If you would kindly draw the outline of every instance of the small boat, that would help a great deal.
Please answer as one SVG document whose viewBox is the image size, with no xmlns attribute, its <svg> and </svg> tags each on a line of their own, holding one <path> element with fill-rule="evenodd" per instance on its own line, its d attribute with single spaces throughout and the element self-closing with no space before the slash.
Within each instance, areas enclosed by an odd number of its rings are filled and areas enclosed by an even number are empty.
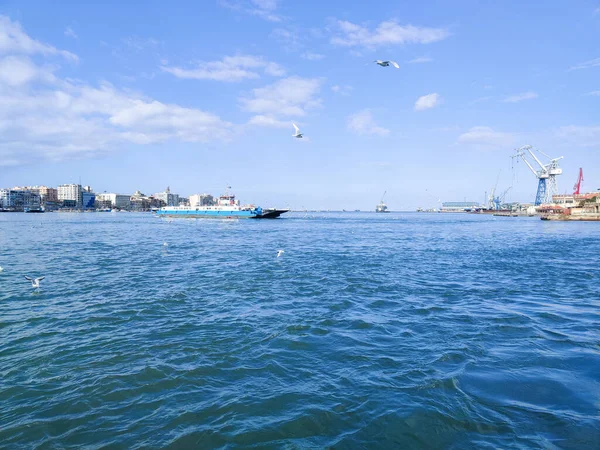
<svg viewBox="0 0 600 450">
<path fill-rule="evenodd" d="M 389 212 L 387 206 L 384 202 L 384 198 L 386 194 L 387 191 L 385 191 L 382 197 L 380 202 L 376 207 L 376 212 L 379 213 L 387 213 Z"/>
</svg>

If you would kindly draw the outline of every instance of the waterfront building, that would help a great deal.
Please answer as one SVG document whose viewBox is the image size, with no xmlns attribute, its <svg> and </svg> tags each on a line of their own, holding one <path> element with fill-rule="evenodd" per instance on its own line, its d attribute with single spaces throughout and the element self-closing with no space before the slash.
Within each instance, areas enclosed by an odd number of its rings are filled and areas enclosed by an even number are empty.
<svg viewBox="0 0 600 450">
<path fill-rule="evenodd" d="M 0 189 L 0 208 L 8 210 L 21 211 L 29 209 L 33 210 L 40 209 L 41 205 L 40 195 L 32 190 L 23 188 L 15 188 L 11 189 Z"/>
<path fill-rule="evenodd" d="M 189 198 L 184 197 L 180 197 L 179 200 L 179 206 L 190 206 L 190 203 Z"/>
<path fill-rule="evenodd" d="M 130 195 L 126 195 L 113 193 L 103 193 L 99 194 L 96 194 L 96 200 L 98 208 L 110 208 L 129 209 L 131 205 L 130 199 L 131 197 Z"/>
<path fill-rule="evenodd" d="M 194 194 L 189 196 L 189 206 L 193 207 L 196 206 L 211 206 L 215 204 L 215 201 L 213 196 L 209 194 Z"/>
<path fill-rule="evenodd" d="M 37 189 L 43 203 L 51 202 L 55 204 L 58 200 L 58 193 L 56 188 L 54 188 L 43 186 L 36 186 L 35 188 Z"/>
<path fill-rule="evenodd" d="M 147 196 L 138 190 L 130 198 L 130 209 L 137 211 L 148 211 L 154 208 L 159 208 L 167 205 L 163 201 L 152 196 Z"/>
<path fill-rule="evenodd" d="M 593 193 L 573 194 L 563 194 L 553 195 L 552 198 L 553 203 L 567 208 L 576 207 L 582 202 L 587 200 L 597 195 L 597 192 L 591 192 Z"/>
<path fill-rule="evenodd" d="M 463 202 L 443 202 L 440 211 L 443 212 L 464 212 L 472 210 L 479 208 L 479 204 L 476 202 L 470 202 L 467 201 Z"/>
<path fill-rule="evenodd" d="M 171 187 L 167 187 L 167 189 L 163 192 L 158 193 L 154 194 L 154 197 L 164 202 L 166 206 L 178 206 L 179 204 L 179 196 L 180 195 L 171 193 L 170 188 Z"/>
<path fill-rule="evenodd" d="M 79 209 L 82 205 L 82 189 L 81 185 L 77 184 L 65 184 L 57 186 L 57 194 L 59 203 L 62 203 L 63 207 L 71 208 L 75 208 Z"/>
<path fill-rule="evenodd" d="M 85 191 L 82 191 L 82 208 L 85 209 L 94 209 L 95 207 L 95 202 L 96 196 L 93 192 L 87 191 L 83 190 Z"/>
<path fill-rule="evenodd" d="M 141 211 L 148 209 L 149 207 L 148 197 L 144 195 L 141 191 L 137 190 L 134 194 L 130 196 L 130 207 L 132 210 Z"/>
<path fill-rule="evenodd" d="M 594 192 L 593 196 L 585 200 L 582 207 L 584 214 L 591 214 L 600 215 L 600 194 Z"/>
</svg>

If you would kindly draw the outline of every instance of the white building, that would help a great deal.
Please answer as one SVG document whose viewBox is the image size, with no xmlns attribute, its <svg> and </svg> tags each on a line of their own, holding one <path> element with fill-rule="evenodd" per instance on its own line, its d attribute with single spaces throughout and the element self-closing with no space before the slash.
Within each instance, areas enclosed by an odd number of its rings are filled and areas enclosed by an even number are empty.
<svg viewBox="0 0 600 450">
<path fill-rule="evenodd" d="M 77 184 L 65 184 L 57 186 L 57 191 L 58 201 L 62 203 L 65 206 L 76 208 L 81 208 L 82 202 L 82 190 L 81 185 Z"/>
<path fill-rule="evenodd" d="M 178 206 L 179 204 L 179 195 L 177 194 L 172 194 L 169 187 L 167 187 L 167 189 L 163 192 L 158 193 L 154 194 L 154 197 L 158 199 L 163 201 L 166 205 L 167 206 Z"/>
<path fill-rule="evenodd" d="M 39 209 L 41 204 L 40 196 L 38 193 L 31 190 L 19 188 L 15 188 L 11 189 L 0 189 L 0 208 L 5 209 L 21 211 L 25 209 Z"/>
<path fill-rule="evenodd" d="M 113 193 L 102 193 L 100 194 L 96 194 L 96 201 L 102 204 L 103 207 L 108 207 L 124 209 L 129 209 L 131 202 L 130 203 L 131 195 L 125 195 Z"/>
<path fill-rule="evenodd" d="M 202 206 L 209 206 L 214 204 L 214 199 L 212 195 L 208 194 L 194 194 L 189 196 L 189 203 L 191 207 Z"/>
</svg>

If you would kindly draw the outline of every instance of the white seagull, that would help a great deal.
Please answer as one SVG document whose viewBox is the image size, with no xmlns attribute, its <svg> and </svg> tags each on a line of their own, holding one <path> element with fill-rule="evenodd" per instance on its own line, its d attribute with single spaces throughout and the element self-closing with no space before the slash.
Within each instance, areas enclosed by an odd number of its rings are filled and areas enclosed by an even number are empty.
<svg viewBox="0 0 600 450">
<path fill-rule="evenodd" d="M 40 285 L 40 281 L 44 279 L 46 277 L 40 277 L 33 279 L 27 276 L 23 276 L 28 280 L 31 281 L 32 287 L 36 289 L 39 289 Z"/>
<path fill-rule="evenodd" d="M 399 69 L 400 67 L 397 62 L 391 61 L 376 60 L 372 62 L 374 62 L 379 65 L 383 67 L 389 67 L 390 65 L 390 64 L 396 68 Z"/>
<path fill-rule="evenodd" d="M 167 247 L 168 245 L 167 241 L 166 243 L 165 241 L 163 244 L 164 247 Z"/>
<path fill-rule="evenodd" d="M 284 250 L 281 249 L 277 251 L 277 256 L 278 258 L 285 253 Z"/>
<path fill-rule="evenodd" d="M 0 272 L 2 272 L 4 270 L 0 265 Z"/>
<path fill-rule="evenodd" d="M 303 134 L 301 133 L 300 132 L 299 128 L 297 127 L 295 123 L 293 123 L 294 128 L 295 130 L 295 134 L 293 135 L 292 136 L 296 138 L 303 138 Z"/>
</svg>

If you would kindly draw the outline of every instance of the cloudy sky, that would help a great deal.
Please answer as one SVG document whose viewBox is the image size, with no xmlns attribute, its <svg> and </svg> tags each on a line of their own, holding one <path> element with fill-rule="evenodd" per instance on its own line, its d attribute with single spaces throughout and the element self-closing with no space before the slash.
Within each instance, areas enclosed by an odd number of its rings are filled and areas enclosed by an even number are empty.
<svg viewBox="0 0 600 450">
<path fill-rule="evenodd" d="M 473 0 L 407 2 L 391 1 L 351 2 L 345 1 L 229 0 L 121 2 L 103 2 L 10 0 L 0 3 L 0 186 L 81 182 L 99 191 L 156 193 L 168 185 L 183 196 L 202 191 L 217 194 L 230 184 L 242 201 L 281 206 L 335 209 L 373 209 L 385 189 L 391 210 L 436 206 L 438 201 L 482 200 L 498 178 L 498 191 L 511 187 L 507 200 L 533 201 L 537 182 L 525 165 L 510 158 L 515 148 L 529 143 L 551 156 L 563 156 L 559 191 L 570 191 L 582 166 L 587 190 L 600 189 L 600 1 L 492 2 Z M 373 65 L 375 59 L 396 61 L 401 69 Z M 294 121 L 307 139 L 292 139 Z"/>
</svg>

